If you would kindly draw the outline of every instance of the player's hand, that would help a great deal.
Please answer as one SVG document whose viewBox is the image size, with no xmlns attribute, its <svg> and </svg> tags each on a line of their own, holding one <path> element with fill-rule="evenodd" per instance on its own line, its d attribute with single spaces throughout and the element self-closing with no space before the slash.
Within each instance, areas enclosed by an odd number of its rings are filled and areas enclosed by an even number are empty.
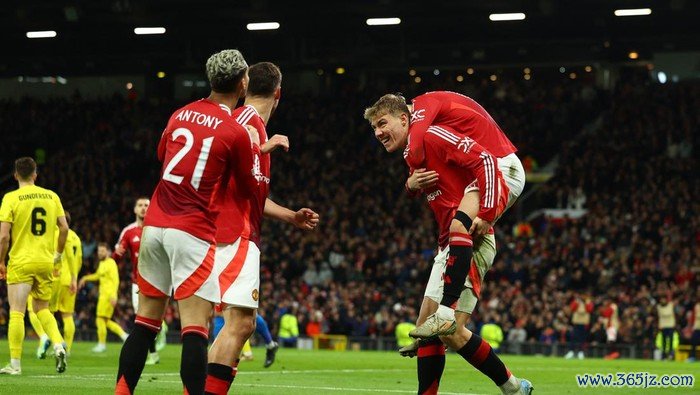
<svg viewBox="0 0 700 395">
<path fill-rule="evenodd" d="M 77 282 L 74 278 L 69 285 L 69 290 L 71 294 L 75 294 L 76 293 L 78 288 Z"/>
<path fill-rule="evenodd" d="M 118 256 L 123 256 L 126 251 L 126 250 L 121 244 L 117 244 L 114 251 Z"/>
<path fill-rule="evenodd" d="M 319 214 L 308 208 L 302 208 L 295 213 L 293 221 L 293 224 L 297 227 L 303 230 L 311 230 L 315 229 L 318 224 L 320 219 Z"/>
<path fill-rule="evenodd" d="M 415 169 L 413 173 L 409 177 L 407 181 L 407 185 L 410 190 L 413 191 L 424 189 L 434 186 L 439 180 L 439 174 L 435 171 L 427 171 L 424 167 L 419 169 Z"/>
<path fill-rule="evenodd" d="M 468 233 L 478 236 L 487 234 L 492 225 L 491 223 L 480 218 L 476 217 L 473 221 Z"/>
<path fill-rule="evenodd" d="M 6 278 L 6 267 L 5 263 L 0 263 L 0 280 L 5 280 Z"/>
<path fill-rule="evenodd" d="M 110 304 L 113 306 L 111 307 L 116 307 L 117 303 L 117 299 L 116 297 L 112 297 L 111 299 L 110 297 Z"/>
<path fill-rule="evenodd" d="M 54 265 L 53 271 L 53 275 L 54 277 L 58 277 L 60 276 L 60 272 L 61 266 L 59 265 Z"/>
<path fill-rule="evenodd" d="M 250 125 L 244 125 L 247 130 L 251 140 L 254 145 L 260 145 L 260 139 L 258 130 L 254 127 Z"/>
<path fill-rule="evenodd" d="M 275 134 L 268 141 L 262 145 L 261 150 L 262 153 L 265 154 L 269 153 L 275 150 L 276 148 L 281 147 L 285 152 L 289 152 L 289 141 L 288 136 Z"/>
<path fill-rule="evenodd" d="M 78 283 L 78 289 L 80 289 L 84 287 L 86 282 L 85 279 L 80 279 L 80 281 Z"/>
</svg>

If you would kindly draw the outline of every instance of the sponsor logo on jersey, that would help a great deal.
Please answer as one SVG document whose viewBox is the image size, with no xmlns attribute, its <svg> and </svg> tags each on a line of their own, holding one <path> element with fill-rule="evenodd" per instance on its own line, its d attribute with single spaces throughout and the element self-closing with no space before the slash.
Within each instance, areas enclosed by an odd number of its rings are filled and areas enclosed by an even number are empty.
<svg viewBox="0 0 700 395">
<path fill-rule="evenodd" d="M 417 122 L 425 119 L 425 114 L 424 116 L 425 109 L 421 109 L 419 110 L 413 111 L 411 114 L 411 122 Z"/>
<path fill-rule="evenodd" d="M 263 182 L 267 184 L 271 183 L 270 182 L 270 179 L 262 174 L 261 169 L 260 160 L 259 156 L 256 155 L 254 159 L 254 165 L 252 171 L 253 175 L 258 182 Z"/>
<path fill-rule="evenodd" d="M 441 196 L 442 194 L 441 190 L 437 190 L 431 193 L 426 196 L 427 201 L 430 202 L 434 201 L 437 197 Z"/>
</svg>

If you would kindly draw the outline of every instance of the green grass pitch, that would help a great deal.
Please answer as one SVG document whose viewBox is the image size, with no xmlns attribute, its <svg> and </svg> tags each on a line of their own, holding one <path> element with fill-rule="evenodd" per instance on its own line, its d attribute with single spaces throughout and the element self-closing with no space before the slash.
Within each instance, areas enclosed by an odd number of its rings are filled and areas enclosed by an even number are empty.
<svg viewBox="0 0 700 395">
<path fill-rule="evenodd" d="M 381 394 L 414 394 L 416 390 L 415 359 L 402 358 L 395 352 L 359 352 L 311 351 L 280 349 L 276 363 L 269 369 L 263 369 L 264 349 L 254 348 L 254 361 L 242 362 L 230 393 L 243 394 Z M 584 373 L 646 372 L 654 374 L 691 374 L 700 379 L 700 363 L 664 362 L 633 360 L 604 361 L 599 359 L 565 360 L 560 358 L 507 356 L 502 358 L 514 374 L 531 380 L 535 388 L 534 394 L 655 394 L 661 392 L 671 394 L 700 394 L 700 385 L 695 384 L 694 388 L 637 389 L 627 388 L 578 388 L 574 375 Z M 108 394 L 113 391 L 120 344 L 110 343 L 105 354 L 91 354 L 92 343 L 76 343 L 65 374 L 55 374 L 53 359 L 39 360 L 33 358 L 36 342 L 26 341 L 22 376 L 0 376 L 0 394 Z M 154 366 L 147 366 L 137 389 L 137 394 L 182 394 L 182 389 L 178 374 L 180 349 L 179 345 L 168 345 L 161 353 L 161 364 Z M 448 354 L 445 372 L 440 389 L 440 394 L 500 394 L 498 390 L 489 379 L 482 375 L 455 354 Z M 7 341 L 0 341 L 0 358 L 8 360 Z"/>
</svg>

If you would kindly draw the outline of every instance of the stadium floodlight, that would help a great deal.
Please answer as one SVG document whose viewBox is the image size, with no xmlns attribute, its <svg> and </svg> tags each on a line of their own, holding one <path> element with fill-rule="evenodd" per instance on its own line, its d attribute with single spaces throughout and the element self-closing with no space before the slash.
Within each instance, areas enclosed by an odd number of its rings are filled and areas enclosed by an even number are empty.
<svg viewBox="0 0 700 395">
<path fill-rule="evenodd" d="M 29 38 L 52 38 L 57 36 L 57 32 L 55 31 L 31 31 L 26 33 L 26 37 Z"/>
<path fill-rule="evenodd" d="M 167 30 L 163 27 L 138 27 L 134 29 L 134 33 L 137 35 L 147 35 L 160 34 L 164 34 Z"/>
<path fill-rule="evenodd" d="M 247 24 L 247 30 L 253 31 L 260 30 L 275 30 L 280 28 L 280 24 L 277 22 L 263 22 L 259 23 L 251 23 Z"/>
<path fill-rule="evenodd" d="M 401 23 L 401 19 L 397 17 L 391 17 L 387 18 L 369 18 L 366 20 L 366 24 L 370 26 L 394 25 L 397 25 Z"/>
<path fill-rule="evenodd" d="M 641 16 L 650 15 L 653 11 L 649 8 L 642 8 L 638 9 L 619 9 L 614 11 L 614 15 L 619 17 L 630 16 Z"/>
<path fill-rule="evenodd" d="M 499 13 L 495 14 L 490 14 L 488 18 L 492 21 L 507 21 L 524 20 L 526 17 L 525 13 Z"/>
</svg>

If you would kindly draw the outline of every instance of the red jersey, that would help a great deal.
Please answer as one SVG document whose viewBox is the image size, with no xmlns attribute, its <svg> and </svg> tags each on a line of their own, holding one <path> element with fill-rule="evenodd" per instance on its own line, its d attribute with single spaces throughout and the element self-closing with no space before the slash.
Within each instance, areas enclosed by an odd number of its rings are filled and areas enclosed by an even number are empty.
<svg viewBox="0 0 700 395">
<path fill-rule="evenodd" d="M 236 194 L 249 196 L 258 185 L 254 167 L 255 157 L 260 155 L 259 146 L 253 146 L 247 131 L 233 120 L 229 108 L 206 99 L 202 99 L 189 104 L 173 113 L 161 138 L 158 148 L 158 158 L 163 164 L 161 178 L 153 194 L 144 225 L 179 229 L 199 238 L 214 243 L 216 230 L 215 223 L 217 214 L 213 201 L 216 193 L 222 193 L 221 182 L 231 179 L 236 183 Z"/>
<path fill-rule="evenodd" d="M 449 244 L 449 228 L 464 195 L 466 187 L 476 180 L 479 188 L 480 196 L 480 202 L 479 217 L 490 222 L 494 221 L 498 212 L 499 196 L 508 190 L 497 167 L 497 159 L 472 139 L 466 136 L 457 134 L 454 130 L 448 127 L 436 126 L 430 126 L 427 130 L 424 138 L 425 156 L 425 169 L 436 171 L 440 176 L 437 184 L 423 191 L 427 196 L 428 203 L 434 214 L 440 228 L 439 245 L 443 248 Z M 411 173 L 415 170 L 411 166 Z"/>
<path fill-rule="evenodd" d="M 216 223 L 217 230 L 216 235 L 217 243 L 233 243 L 240 237 L 248 239 L 259 245 L 260 241 L 260 230 L 265 203 L 269 193 L 270 173 L 271 162 L 269 154 L 263 154 L 256 166 L 258 173 L 258 186 L 254 191 L 252 197 L 246 199 L 235 193 L 235 184 L 232 179 L 226 187 L 227 193 L 217 195 L 216 204 L 220 213 Z M 243 126 L 250 125 L 258 129 L 261 145 L 267 141 L 266 125 L 254 107 L 247 105 L 236 109 L 232 115 L 236 122 Z"/>
<path fill-rule="evenodd" d="M 409 132 L 412 137 L 408 147 L 408 163 L 414 168 L 421 168 L 425 159 L 424 144 L 424 138 L 429 126 L 434 125 L 440 125 L 451 128 L 461 135 L 465 135 L 478 143 L 496 157 L 501 158 L 518 151 L 498 125 L 484 108 L 471 98 L 454 92 L 446 91 L 437 91 L 423 94 L 413 99 L 413 109 L 411 115 Z"/>
<path fill-rule="evenodd" d="M 137 280 L 137 272 L 138 260 L 142 231 L 144 229 L 135 222 L 126 226 L 122 231 L 116 246 L 121 246 L 124 250 L 129 252 L 130 260 L 132 267 L 132 280 L 135 284 Z M 123 254 L 117 254 L 116 247 L 112 257 L 117 263 L 121 261 L 123 257 Z"/>
</svg>

